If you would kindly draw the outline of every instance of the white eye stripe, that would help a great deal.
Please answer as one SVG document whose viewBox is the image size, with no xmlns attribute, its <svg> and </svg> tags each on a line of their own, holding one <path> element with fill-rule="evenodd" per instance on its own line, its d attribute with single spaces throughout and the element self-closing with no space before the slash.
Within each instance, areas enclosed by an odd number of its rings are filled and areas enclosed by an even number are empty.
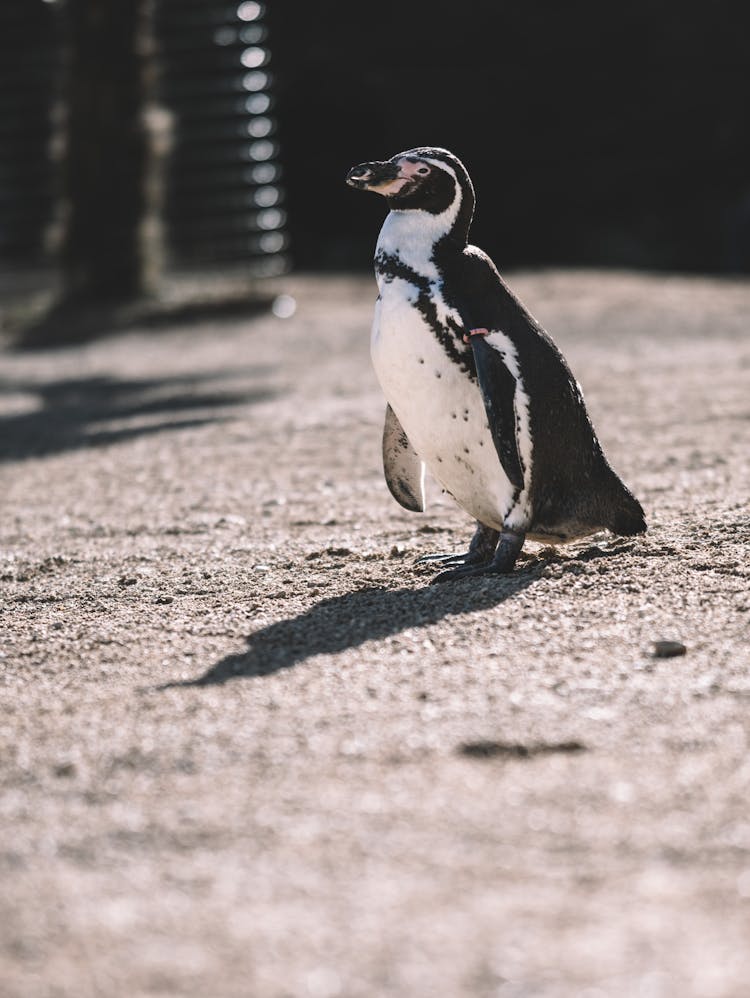
<svg viewBox="0 0 750 998">
<path fill-rule="evenodd" d="M 458 183 L 457 175 L 453 169 L 443 161 L 432 159 L 425 157 L 424 162 L 447 173 Z"/>
</svg>

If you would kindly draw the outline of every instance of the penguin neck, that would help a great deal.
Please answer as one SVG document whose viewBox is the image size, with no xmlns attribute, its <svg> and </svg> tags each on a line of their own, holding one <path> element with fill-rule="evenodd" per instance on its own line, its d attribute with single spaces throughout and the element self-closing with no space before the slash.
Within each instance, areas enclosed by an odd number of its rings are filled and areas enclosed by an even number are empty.
<svg viewBox="0 0 750 998">
<path fill-rule="evenodd" d="M 459 188 L 451 205 L 439 214 L 417 209 L 402 210 L 392 209 L 384 222 L 378 240 L 376 254 L 376 271 L 379 259 L 394 257 L 403 265 L 421 277 L 431 281 L 439 280 L 441 275 L 440 261 L 454 254 L 461 254 L 467 245 L 469 224 L 471 219 L 471 206 L 468 212 L 461 210 L 463 199 Z"/>
</svg>

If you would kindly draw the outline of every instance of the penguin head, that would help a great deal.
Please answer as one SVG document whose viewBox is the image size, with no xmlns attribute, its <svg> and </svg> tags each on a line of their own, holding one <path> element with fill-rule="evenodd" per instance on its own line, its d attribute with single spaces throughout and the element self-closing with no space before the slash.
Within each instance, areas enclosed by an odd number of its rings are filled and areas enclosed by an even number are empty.
<svg viewBox="0 0 750 998">
<path fill-rule="evenodd" d="M 353 167 L 346 176 L 346 183 L 357 189 L 373 191 L 386 197 L 390 208 L 397 211 L 420 210 L 436 215 L 443 213 L 453 206 L 459 196 L 463 215 L 468 212 L 469 221 L 473 212 L 474 196 L 473 187 L 467 171 L 459 159 L 447 150 L 430 147 L 418 147 L 400 153 L 385 161 L 366 162 Z"/>
</svg>

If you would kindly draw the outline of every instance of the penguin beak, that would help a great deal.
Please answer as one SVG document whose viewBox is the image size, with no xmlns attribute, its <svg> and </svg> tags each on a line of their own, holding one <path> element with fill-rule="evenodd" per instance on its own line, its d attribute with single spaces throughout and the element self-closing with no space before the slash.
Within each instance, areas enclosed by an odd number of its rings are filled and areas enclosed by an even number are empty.
<svg viewBox="0 0 750 998">
<path fill-rule="evenodd" d="M 346 179 L 348 185 L 361 190 L 369 190 L 388 197 L 398 194 L 410 178 L 403 174 L 399 165 L 390 161 L 383 162 L 370 162 L 357 165 L 348 172 Z"/>
</svg>

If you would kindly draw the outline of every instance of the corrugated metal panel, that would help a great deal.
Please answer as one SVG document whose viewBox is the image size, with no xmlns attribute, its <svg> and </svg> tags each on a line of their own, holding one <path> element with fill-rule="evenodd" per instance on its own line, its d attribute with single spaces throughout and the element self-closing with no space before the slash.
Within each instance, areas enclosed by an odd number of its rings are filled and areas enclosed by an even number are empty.
<svg viewBox="0 0 750 998">
<path fill-rule="evenodd" d="M 278 273 L 287 268 L 284 197 L 273 110 L 271 61 L 263 3 L 253 2 L 222 3 L 205 0 L 156 0 L 156 27 L 160 56 L 159 102 L 172 118 L 172 151 L 167 165 L 165 223 L 168 258 L 177 266 L 245 261 L 258 274 Z M 40 0 L 4 0 L 0 5 L 0 256 L 18 263 L 43 259 L 45 234 L 54 213 L 56 172 L 50 157 L 53 105 L 58 91 L 62 41 L 57 3 Z"/>
<path fill-rule="evenodd" d="M 161 102 L 174 116 L 174 142 L 168 168 L 166 219 L 168 245 L 175 260 L 187 264 L 248 259 L 263 273 L 277 273 L 286 268 L 286 215 L 273 109 L 271 61 L 263 3 L 252 2 L 234 4 L 208 3 L 203 0 L 159 0 L 157 31 L 162 53 Z"/>
</svg>

